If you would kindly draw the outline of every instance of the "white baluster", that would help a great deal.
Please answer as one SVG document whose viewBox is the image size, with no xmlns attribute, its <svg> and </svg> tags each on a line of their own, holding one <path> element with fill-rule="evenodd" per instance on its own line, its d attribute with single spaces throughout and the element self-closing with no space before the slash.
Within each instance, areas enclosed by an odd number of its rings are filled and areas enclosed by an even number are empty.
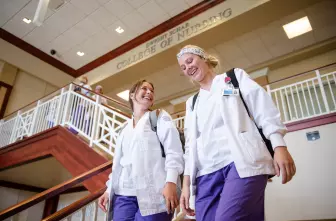
<svg viewBox="0 0 336 221">
<path fill-rule="evenodd" d="M 315 98 L 316 98 L 319 109 L 320 112 L 318 113 L 321 114 L 322 112 L 322 111 L 319 99 L 317 95 L 316 87 L 314 81 L 315 80 L 312 80 L 312 84 L 315 94 Z"/>
<path fill-rule="evenodd" d="M 33 135 L 36 130 L 35 129 L 36 124 L 37 120 L 37 118 L 39 111 L 41 102 L 39 99 L 35 108 L 32 120 L 32 122 L 29 133 L 28 132 L 28 136 L 29 136 Z"/>
<path fill-rule="evenodd" d="M 326 94 L 324 88 L 323 83 L 321 79 L 321 76 L 319 70 L 317 70 L 315 71 L 317 76 L 318 82 L 319 83 L 322 96 L 323 100 L 326 110 L 327 113 L 331 112 L 330 111 L 329 106 L 327 100 Z"/>
<path fill-rule="evenodd" d="M 83 207 L 81 210 L 81 215 L 82 213 L 81 220 L 81 221 L 85 221 L 86 213 L 86 207 Z"/>
<path fill-rule="evenodd" d="M 290 90 L 293 104 L 296 116 L 296 119 L 300 118 L 298 116 L 298 114 L 295 102 L 294 98 L 293 89 L 292 91 L 292 86 L 290 86 Z"/>
<path fill-rule="evenodd" d="M 335 109 L 336 107 L 336 102 L 333 92 L 330 81 L 329 80 L 329 75 L 326 76 L 329 88 L 331 95 L 334 105 Z M 336 85 L 336 82 L 335 83 Z"/>
<path fill-rule="evenodd" d="M 17 114 L 13 128 L 11 133 L 10 142 L 7 144 L 10 144 L 14 142 L 15 142 L 16 138 L 17 140 L 16 135 L 18 128 L 19 123 L 21 119 L 20 120 L 21 113 L 20 109 L 17 113 Z"/>
<path fill-rule="evenodd" d="M 280 96 L 282 105 L 282 107 L 284 114 L 285 118 L 285 122 L 287 122 L 289 119 L 287 109 L 284 107 L 286 107 L 283 96 L 282 89 L 280 89 L 279 92 L 280 92 Z"/>
<path fill-rule="evenodd" d="M 94 207 L 93 210 L 93 221 L 97 221 L 98 215 L 98 201 L 96 201 L 98 200 L 94 201 L 93 206 Z"/>
<path fill-rule="evenodd" d="M 267 91 L 269 95 L 270 96 L 271 96 L 271 92 L 270 85 L 266 85 Z"/>
<path fill-rule="evenodd" d="M 94 113 L 93 118 L 91 122 L 92 128 L 92 132 L 90 138 L 90 147 L 94 146 L 93 145 L 93 143 L 96 139 L 98 131 L 99 133 L 98 122 L 98 111 L 100 110 L 101 106 L 101 100 L 100 95 L 97 94 L 94 106 Z"/>
<path fill-rule="evenodd" d="M 64 126 L 66 122 L 66 121 L 71 117 L 67 118 L 69 116 L 67 116 L 69 112 L 70 104 L 69 106 L 70 102 L 71 96 L 73 88 L 73 84 L 70 84 L 69 89 L 65 94 L 66 94 L 66 99 L 64 109 L 63 118 L 61 122 L 61 125 Z"/>
<path fill-rule="evenodd" d="M 312 108 L 315 116 L 316 114 L 315 105 L 314 104 L 310 90 L 309 81 L 306 82 L 307 86 L 308 92 L 310 99 L 311 105 L 312 103 Z M 315 84 L 313 82 L 312 80 L 312 84 Z"/>
<path fill-rule="evenodd" d="M 297 94 L 298 99 L 301 112 L 301 118 L 305 117 L 304 116 L 303 110 L 301 102 L 301 97 L 300 99 L 299 91 L 297 85 L 297 83 L 295 86 Z"/>
<path fill-rule="evenodd" d="M 301 85 L 301 88 L 303 95 L 304 100 L 307 113 L 307 116 L 310 116 L 310 113 L 309 108 L 307 102 L 306 95 L 305 94 L 305 90 L 303 84 L 304 83 L 299 84 Z M 308 89 L 309 91 L 309 88 Z"/>
<path fill-rule="evenodd" d="M 60 124 L 61 116 L 62 111 L 65 111 L 62 109 L 62 105 L 64 98 L 64 93 L 65 89 L 63 87 L 61 90 L 61 94 L 59 95 L 58 104 L 57 102 L 56 112 L 55 121 L 53 126 L 56 126 Z"/>
</svg>

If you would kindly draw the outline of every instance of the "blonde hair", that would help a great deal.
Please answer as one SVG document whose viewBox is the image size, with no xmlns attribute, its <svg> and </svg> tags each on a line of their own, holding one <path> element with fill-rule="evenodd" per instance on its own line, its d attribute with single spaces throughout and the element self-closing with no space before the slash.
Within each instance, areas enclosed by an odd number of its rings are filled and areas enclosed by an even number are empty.
<svg viewBox="0 0 336 221">
<path fill-rule="evenodd" d="M 83 83 L 82 81 L 85 80 L 86 83 L 84 84 L 88 84 L 88 77 L 84 75 L 80 77 L 79 81 Z"/>
<path fill-rule="evenodd" d="M 177 56 L 178 56 L 178 58 L 184 54 L 185 53 L 191 53 L 197 55 L 205 60 L 205 61 L 210 67 L 215 68 L 219 65 L 219 60 L 214 56 L 209 54 L 202 48 L 198 46 L 192 45 L 185 45 L 180 51 Z"/>
</svg>

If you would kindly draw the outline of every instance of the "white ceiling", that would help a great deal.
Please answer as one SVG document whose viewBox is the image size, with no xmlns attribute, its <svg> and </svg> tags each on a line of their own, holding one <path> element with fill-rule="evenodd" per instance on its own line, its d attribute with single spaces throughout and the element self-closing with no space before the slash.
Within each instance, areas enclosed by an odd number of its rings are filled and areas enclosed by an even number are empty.
<svg viewBox="0 0 336 221">
<path fill-rule="evenodd" d="M 39 0 L 0 0 L 0 27 L 49 54 L 51 49 L 55 49 L 58 53 L 56 58 L 75 69 L 77 69 L 104 54 L 112 50 L 145 32 L 176 15 L 202 1 L 200 0 L 50 0 L 53 1 L 66 1 L 63 5 L 56 10 L 48 9 L 47 15 L 43 25 L 39 27 L 35 26 L 32 21 L 29 25 L 22 21 L 23 17 L 33 20 L 34 14 Z M 118 34 L 115 30 L 119 26 L 125 30 L 123 34 Z M 76 54 L 78 51 L 85 52 L 84 56 L 80 57 Z"/>
<path fill-rule="evenodd" d="M 336 36 L 336 24 L 335 20 L 336 6 L 336 0 L 326 0 L 308 7 L 263 26 L 227 41 L 217 41 L 214 37 L 211 47 L 205 48 L 208 52 L 216 56 L 220 61 L 220 67 L 217 73 L 221 73 L 234 67 L 238 67 L 247 69 L 287 54 L 301 50 L 308 46 L 316 44 Z M 128 88 L 137 80 L 142 77 L 154 83 L 156 90 L 156 103 L 162 102 L 167 99 L 185 95 L 197 87 L 185 77 L 181 76 L 181 72 L 175 58 L 170 55 L 173 58 L 163 57 L 162 61 L 156 61 L 155 63 L 162 63 L 162 67 L 160 71 L 150 72 L 145 76 L 139 76 L 141 72 L 149 69 L 150 64 L 143 65 L 143 71 L 139 65 L 131 71 L 138 71 L 138 75 L 136 80 L 129 79 L 129 83 L 120 82 L 121 87 L 116 85 L 110 86 L 113 81 L 117 81 L 112 77 L 105 82 L 98 82 L 107 88 L 111 88 L 111 91 L 106 90 L 108 96 L 121 100 L 115 95 Z M 289 40 L 284 31 L 282 26 L 297 19 L 304 17 L 307 16 L 311 24 L 313 31 L 307 33 Z M 218 27 L 212 35 L 217 34 L 225 33 L 226 29 Z M 172 65 L 171 63 L 172 58 L 174 60 Z"/>
</svg>

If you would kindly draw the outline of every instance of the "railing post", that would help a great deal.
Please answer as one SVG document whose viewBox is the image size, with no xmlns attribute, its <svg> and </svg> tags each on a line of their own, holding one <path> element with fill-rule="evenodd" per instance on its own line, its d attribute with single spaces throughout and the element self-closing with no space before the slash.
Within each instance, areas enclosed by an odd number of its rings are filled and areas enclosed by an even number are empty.
<svg viewBox="0 0 336 221">
<path fill-rule="evenodd" d="M 40 99 L 39 101 L 38 99 L 37 105 L 36 105 L 32 121 L 31 127 L 29 132 L 28 135 L 29 136 L 33 135 L 35 130 L 36 123 L 37 119 L 36 121 L 38 115 L 39 107 L 41 103 Z"/>
<path fill-rule="evenodd" d="M 70 84 L 69 87 L 69 89 L 66 94 L 66 100 L 64 108 L 64 114 L 62 120 L 61 125 L 64 126 L 66 121 L 68 112 L 69 106 L 70 101 L 73 88 L 73 84 Z"/>
<path fill-rule="evenodd" d="M 319 70 L 315 70 L 317 77 L 321 92 L 321 93 L 323 100 L 326 110 L 327 113 L 331 112 L 330 111 L 329 105 L 328 104 L 326 95 L 323 84 Z"/>
<path fill-rule="evenodd" d="M 271 96 L 272 98 L 271 93 L 270 85 L 266 85 L 267 91 L 270 97 Z"/>
<path fill-rule="evenodd" d="M 94 146 L 93 145 L 93 142 L 96 138 L 96 134 L 98 131 L 98 124 L 97 119 L 98 115 L 98 111 L 100 107 L 101 99 L 101 97 L 97 94 L 95 103 L 95 107 L 93 119 L 92 124 L 92 128 L 90 140 L 90 147 Z"/>
<path fill-rule="evenodd" d="M 62 110 L 61 106 L 62 107 L 64 92 L 64 87 L 63 89 L 62 87 L 61 92 L 58 104 L 56 111 L 55 122 L 54 121 L 54 126 L 56 126 L 60 124 L 60 119 Z"/>
<path fill-rule="evenodd" d="M 8 144 L 7 145 L 12 143 L 15 142 L 16 138 L 15 136 L 18 125 L 17 127 L 18 123 L 19 124 L 21 112 L 20 109 L 17 113 L 17 114 L 13 127 L 11 134 L 10 140 Z"/>
</svg>

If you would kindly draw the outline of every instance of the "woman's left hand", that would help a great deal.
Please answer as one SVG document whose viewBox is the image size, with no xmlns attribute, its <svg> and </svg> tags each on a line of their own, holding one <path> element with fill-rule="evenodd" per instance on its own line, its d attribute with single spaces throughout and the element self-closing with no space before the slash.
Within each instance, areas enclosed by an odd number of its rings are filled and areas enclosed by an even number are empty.
<svg viewBox="0 0 336 221">
<path fill-rule="evenodd" d="M 178 206 L 178 202 L 177 189 L 176 184 L 171 182 L 167 182 L 165 185 L 165 186 L 162 193 L 165 198 L 166 202 L 166 206 L 167 208 L 168 214 L 173 213 L 174 209 Z"/>
<path fill-rule="evenodd" d="M 285 146 L 280 146 L 275 148 L 274 159 L 274 164 L 276 172 L 276 174 L 279 178 L 281 172 L 282 178 L 282 183 L 284 184 L 290 181 L 295 174 L 296 173 L 296 169 L 295 164 L 290 154 Z"/>
</svg>

